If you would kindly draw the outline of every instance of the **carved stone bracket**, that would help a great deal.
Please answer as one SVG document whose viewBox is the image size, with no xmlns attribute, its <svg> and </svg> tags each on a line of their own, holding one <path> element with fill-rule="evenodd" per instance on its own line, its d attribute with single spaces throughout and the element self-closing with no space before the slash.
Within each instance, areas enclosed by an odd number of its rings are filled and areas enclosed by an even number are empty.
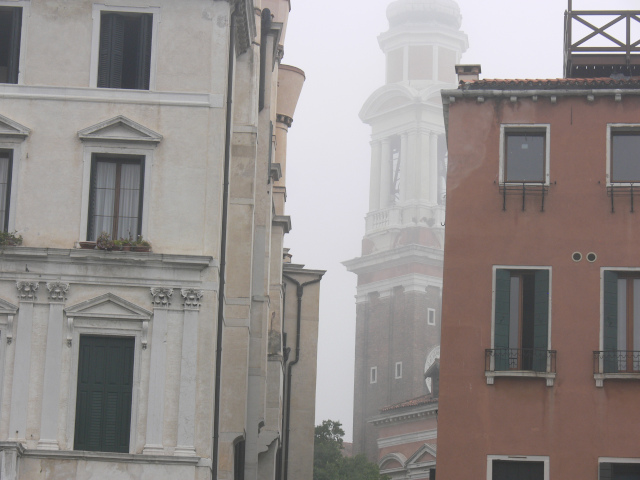
<svg viewBox="0 0 640 480">
<path fill-rule="evenodd" d="M 7 340 L 7 344 L 11 344 L 12 343 L 13 335 L 13 329 L 14 315 L 8 315 L 7 320 L 8 318 L 7 327 L 7 332 L 6 336 Z"/>
<path fill-rule="evenodd" d="M 68 348 L 72 346 L 73 331 L 74 323 L 74 318 L 72 317 L 67 317 L 67 342 Z"/>
<path fill-rule="evenodd" d="M 66 294 L 69 289 L 69 283 L 58 281 L 53 282 L 47 282 L 46 286 L 49 292 L 49 297 L 50 301 L 55 302 L 64 302 L 66 299 Z"/>
<path fill-rule="evenodd" d="M 288 128 L 290 128 L 293 122 L 292 118 L 286 115 L 282 114 L 277 114 L 276 116 L 276 120 L 277 122 L 285 124 Z"/>
<path fill-rule="evenodd" d="M 284 56 L 284 48 L 282 45 L 278 45 L 277 47 L 276 56 L 278 63 L 282 63 L 281 62 Z"/>
<path fill-rule="evenodd" d="M 191 288 L 185 288 L 181 290 L 181 294 L 184 298 L 184 308 L 187 309 L 199 310 L 200 306 L 200 301 L 203 296 L 204 292 L 203 290 Z"/>
<path fill-rule="evenodd" d="M 20 301 L 34 301 L 37 299 L 36 296 L 39 286 L 39 282 L 21 281 L 17 281 L 16 286 L 18 290 L 18 296 Z"/>
<path fill-rule="evenodd" d="M 149 321 L 147 320 L 143 320 L 142 322 L 142 326 L 141 345 L 143 350 L 147 350 L 148 340 L 148 331 Z"/>
<path fill-rule="evenodd" d="M 151 294 L 153 298 L 152 303 L 154 307 L 161 307 L 168 308 L 170 305 L 170 298 L 173 293 L 173 288 L 155 287 L 150 289 Z"/>
</svg>

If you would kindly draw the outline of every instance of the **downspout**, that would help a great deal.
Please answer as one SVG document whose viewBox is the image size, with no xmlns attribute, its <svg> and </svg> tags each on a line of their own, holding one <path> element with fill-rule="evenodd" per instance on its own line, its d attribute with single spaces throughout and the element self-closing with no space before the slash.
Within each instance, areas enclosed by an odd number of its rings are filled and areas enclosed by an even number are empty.
<svg viewBox="0 0 640 480">
<path fill-rule="evenodd" d="M 222 344 L 224 315 L 226 264 L 227 227 L 228 221 L 228 204 L 230 169 L 231 134 L 232 124 L 233 75 L 235 54 L 236 16 L 235 9 L 230 18 L 230 32 L 228 66 L 227 99 L 226 111 L 224 164 L 223 181 L 222 213 L 220 259 L 217 326 L 215 383 L 214 400 L 214 420 L 212 463 L 212 478 L 216 480 L 218 476 L 219 437 L 220 429 L 220 411 Z"/>
<path fill-rule="evenodd" d="M 321 281 L 321 277 L 301 284 L 293 278 L 283 274 L 283 277 L 297 285 L 297 307 L 296 330 L 296 348 L 295 359 L 287 365 L 287 381 L 286 404 L 285 420 L 286 424 L 286 433 L 284 451 L 283 480 L 288 480 L 289 437 L 290 435 L 290 412 L 291 390 L 292 367 L 297 364 L 300 358 L 300 341 L 302 300 L 304 287 L 311 284 L 317 283 Z"/>
</svg>

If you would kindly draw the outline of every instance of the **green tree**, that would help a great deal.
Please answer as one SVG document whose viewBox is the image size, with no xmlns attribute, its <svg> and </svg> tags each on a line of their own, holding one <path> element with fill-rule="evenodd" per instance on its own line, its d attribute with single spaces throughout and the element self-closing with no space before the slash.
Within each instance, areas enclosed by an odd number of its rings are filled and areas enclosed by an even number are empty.
<svg viewBox="0 0 640 480">
<path fill-rule="evenodd" d="M 341 423 L 330 420 L 324 420 L 321 425 L 315 426 L 314 457 L 314 480 L 384 480 L 390 477 L 380 475 L 378 466 L 368 461 L 365 456 L 361 454 L 354 457 L 344 457 L 342 453 L 344 431 L 341 427 Z"/>
</svg>

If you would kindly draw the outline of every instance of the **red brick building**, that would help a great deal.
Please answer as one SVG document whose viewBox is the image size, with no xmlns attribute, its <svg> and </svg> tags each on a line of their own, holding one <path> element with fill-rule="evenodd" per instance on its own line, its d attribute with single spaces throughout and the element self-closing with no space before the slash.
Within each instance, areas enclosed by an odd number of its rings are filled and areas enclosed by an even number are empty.
<svg viewBox="0 0 640 480">
<path fill-rule="evenodd" d="M 470 478 L 491 480 L 640 479 L 640 408 L 640 270 L 638 202 L 640 175 L 640 82 L 636 44 L 631 32 L 608 51 L 581 51 L 581 41 L 572 39 L 570 27 L 577 18 L 592 23 L 592 14 L 608 15 L 625 28 L 638 23 L 638 12 L 569 12 L 567 17 L 566 78 L 554 80 L 474 80 L 474 68 L 458 68 L 465 76 L 456 90 L 443 91 L 449 150 L 447 189 L 447 225 L 445 243 L 440 403 L 438 422 L 438 479 L 447 480 Z"/>
</svg>

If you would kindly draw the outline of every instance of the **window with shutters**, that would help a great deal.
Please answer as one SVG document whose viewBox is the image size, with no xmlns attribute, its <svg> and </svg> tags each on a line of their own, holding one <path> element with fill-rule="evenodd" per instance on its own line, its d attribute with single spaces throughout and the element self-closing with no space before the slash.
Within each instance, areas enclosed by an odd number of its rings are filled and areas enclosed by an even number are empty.
<svg viewBox="0 0 640 480">
<path fill-rule="evenodd" d="M 135 337 L 121 337 L 81 335 L 79 350 L 74 445 L 74 450 L 129 453 L 132 401 Z"/>
<path fill-rule="evenodd" d="M 23 11 L 22 7 L 16 7 L 0 6 L 0 83 L 18 84 L 21 39 L 22 21 L 22 15 Z"/>
<path fill-rule="evenodd" d="M 100 10 L 99 41 L 97 56 L 97 69 L 96 86 L 100 88 L 108 88 L 149 90 L 151 84 L 153 32 L 154 28 L 154 13 L 142 13 L 138 11 L 120 11 Z"/>
<path fill-rule="evenodd" d="M 604 378 L 640 378 L 640 271 L 624 271 L 604 270 L 602 276 L 602 306 L 601 339 L 601 350 L 594 352 L 594 372 L 597 386 L 603 386 L 602 382 Z"/>
<path fill-rule="evenodd" d="M 109 233 L 113 239 L 122 238 L 130 238 L 134 239 L 141 234 L 142 208 L 144 181 L 144 157 L 131 155 L 104 155 L 94 154 L 92 159 L 91 172 L 91 181 L 89 197 L 89 208 L 87 232 L 87 240 L 94 241 L 103 232 Z"/>
<path fill-rule="evenodd" d="M 520 267 L 507 268 L 497 267 L 494 271 L 494 307 L 492 337 L 492 348 L 486 351 L 485 366 L 488 383 L 493 383 L 493 376 L 542 376 L 547 378 L 547 384 L 552 386 L 555 375 L 555 352 L 550 349 L 550 268 Z"/>
</svg>

